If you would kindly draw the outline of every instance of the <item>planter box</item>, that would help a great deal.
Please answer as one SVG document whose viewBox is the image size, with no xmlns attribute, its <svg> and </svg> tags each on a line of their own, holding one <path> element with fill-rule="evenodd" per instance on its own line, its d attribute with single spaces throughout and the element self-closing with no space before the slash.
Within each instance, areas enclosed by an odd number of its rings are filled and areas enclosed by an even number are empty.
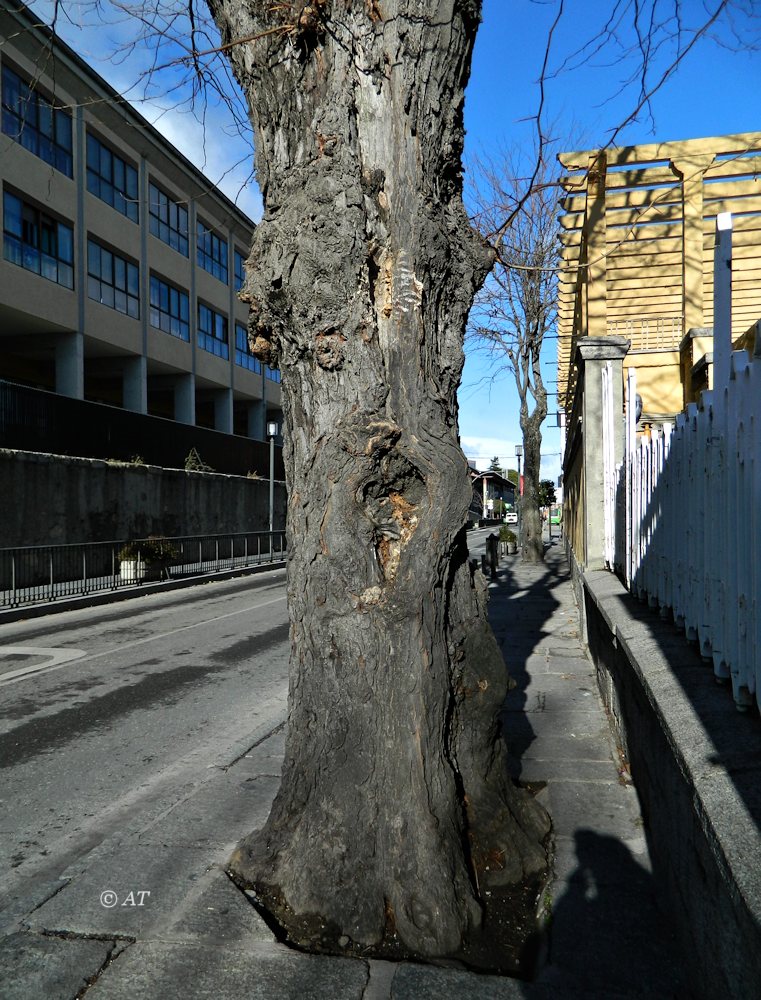
<svg viewBox="0 0 761 1000">
<path fill-rule="evenodd" d="M 145 580 L 154 578 L 154 567 L 149 566 L 143 560 L 139 560 L 127 559 L 120 562 L 120 578 L 122 583 L 129 584 L 133 584 L 141 582 Z"/>
</svg>

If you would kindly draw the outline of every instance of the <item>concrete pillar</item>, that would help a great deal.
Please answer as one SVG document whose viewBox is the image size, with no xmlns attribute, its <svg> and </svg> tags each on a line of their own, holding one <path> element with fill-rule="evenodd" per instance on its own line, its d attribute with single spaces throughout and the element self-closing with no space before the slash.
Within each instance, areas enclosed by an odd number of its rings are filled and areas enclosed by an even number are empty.
<svg viewBox="0 0 761 1000">
<path fill-rule="evenodd" d="M 584 539 L 584 570 L 605 569 L 605 525 L 602 375 L 607 362 L 611 362 L 613 370 L 613 406 L 614 420 L 613 433 L 614 463 L 622 462 L 624 451 L 623 400 L 623 361 L 631 342 L 621 337 L 606 336 L 597 338 L 582 338 L 577 348 L 576 361 L 579 371 L 579 384 L 583 385 L 582 408 Z"/>
<path fill-rule="evenodd" d="M 217 390 L 214 394 L 214 421 L 216 430 L 229 434 L 233 434 L 233 396 L 232 389 L 227 389 Z"/>
<path fill-rule="evenodd" d="M 195 425 L 195 380 L 192 374 L 178 376 L 175 383 L 174 392 L 174 419 L 179 422 Z"/>
<path fill-rule="evenodd" d="M 586 283 L 586 332 L 589 337 L 604 337 L 607 332 L 607 285 L 606 188 L 606 173 L 607 165 L 605 152 L 601 151 L 590 158 L 588 168 L 588 180 L 585 223 L 587 276 Z"/>
<path fill-rule="evenodd" d="M 124 408 L 139 413 L 147 414 L 147 365 L 145 357 L 135 357 L 125 360 L 122 377 L 123 381 L 122 395 Z"/>
<path fill-rule="evenodd" d="M 265 440 L 266 434 L 266 404 L 264 400 L 259 400 L 249 404 L 247 411 L 247 434 L 249 438 L 256 440 Z"/>
<path fill-rule="evenodd" d="M 55 391 L 60 394 L 79 399 L 84 399 L 84 338 L 81 333 L 73 332 L 56 337 L 55 358 Z"/>
</svg>

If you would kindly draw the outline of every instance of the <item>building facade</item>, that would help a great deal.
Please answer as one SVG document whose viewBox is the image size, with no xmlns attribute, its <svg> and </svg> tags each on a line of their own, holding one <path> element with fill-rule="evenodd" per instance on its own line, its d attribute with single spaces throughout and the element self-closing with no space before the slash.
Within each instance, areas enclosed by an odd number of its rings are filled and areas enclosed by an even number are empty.
<svg viewBox="0 0 761 1000">
<path fill-rule="evenodd" d="M 68 396 L 263 441 L 268 420 L 282 426 L 280 373 L 265 367 L 249 353 L 247 335 L 248 307 L 237 298 L 255 224 L 64 43 L 58 41 L 16 0 L 2 0 L 0 7 L 0 172 L 3 251 L 0 261 L 0 379 Z"/>
<path fill-rule="evenodd" d="M 732 343 L 752 354 L 761 310 L 761 196 L 758 178 L 761 161 L 761 132 L 746 133 L 559 154 L 559 161 L 567 172 L 561 181 L 565 194 L 560 218 L 562 258 L 559 286 L 558 331 L 558 383 L 560 408 L 570 415 L 577 373 L 576 352 L 586 337 L 623 337 L 630 342 L 623 369 L 636 368 L 643 422 L 656 423 L 672 419 L 712 384 L 714 289 L 714 254 L 717 218 L 731 212 L 733 235 L 732 284 Z"/>
</svg>

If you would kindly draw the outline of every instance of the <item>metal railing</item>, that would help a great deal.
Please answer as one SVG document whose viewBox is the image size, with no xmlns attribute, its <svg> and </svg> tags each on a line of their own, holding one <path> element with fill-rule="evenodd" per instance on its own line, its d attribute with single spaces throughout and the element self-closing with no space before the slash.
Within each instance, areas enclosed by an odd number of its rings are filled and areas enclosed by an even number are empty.
<svg viewBox="0 0 761 1000">
<path fill-rule="evenodd" d="M 0 549 L 0 609 L 45 603 L 76 596 L 140 586 L 144 583 L 206 575 L 283 561 L 286 551 L 285 531 L 264 532 L 260 532 L 139 539 L 92 543 L 25 547 Z"/>
</svg>

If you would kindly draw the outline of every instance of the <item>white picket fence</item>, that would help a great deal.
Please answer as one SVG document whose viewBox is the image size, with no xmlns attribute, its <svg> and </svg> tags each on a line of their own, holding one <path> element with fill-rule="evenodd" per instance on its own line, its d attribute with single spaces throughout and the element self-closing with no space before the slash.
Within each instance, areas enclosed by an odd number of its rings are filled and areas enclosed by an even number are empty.
<svg viewBox="0 0 761 1000">
<path fill-rule="evenodd" d="M 609 525 L 615 544 L 605 554 L 611 569 L 618 569 L 630 590 L 684 628 L 688 639 L 698 641 L 703 658 L 712 662 L 717 679 L 731 679 L 733 695 L 738 708 L 744 711 L 756 701 L 761 709 L 761 355 L 750 358 L 746 351 L 730 353 L 730 300 L 731 220 L 719 218 L 724 228 L 718 233 L 715 301 L 714 388 L 671 423 L 655 428 L 650 437 L 636 437 L 636 373 L 630 369 L 626 389 L 626 432 L 624 464 L 617 467 L 606 496 L 606 538 Z"/>
</svg>

